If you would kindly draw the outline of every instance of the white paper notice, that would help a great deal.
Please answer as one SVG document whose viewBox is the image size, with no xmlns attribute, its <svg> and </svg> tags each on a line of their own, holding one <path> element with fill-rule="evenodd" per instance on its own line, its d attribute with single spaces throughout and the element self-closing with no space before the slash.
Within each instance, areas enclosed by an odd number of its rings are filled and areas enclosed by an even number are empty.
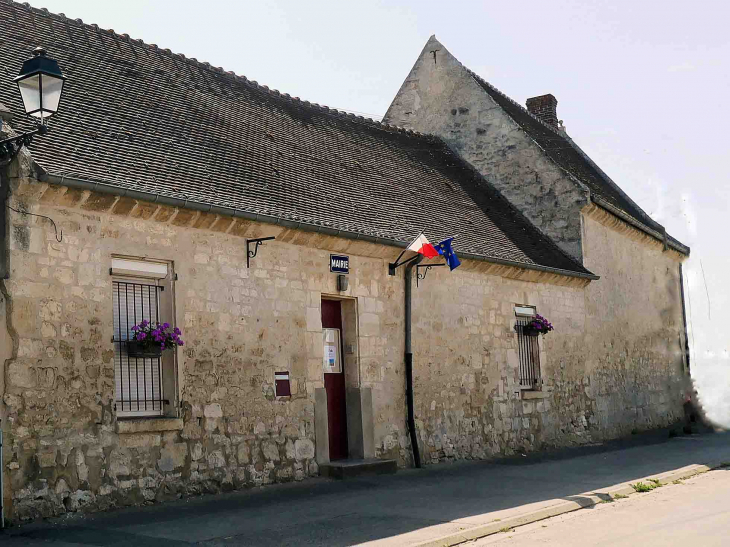
<svg viewBox="0 0 730 547">
<path fill-rule="evenodd" d="M 326 362 L 328 366 L 334 368 L 336 363 L 336 346 L 331 345 L 327 345 L 325 348 L 325 352 Z"/>
</svg>

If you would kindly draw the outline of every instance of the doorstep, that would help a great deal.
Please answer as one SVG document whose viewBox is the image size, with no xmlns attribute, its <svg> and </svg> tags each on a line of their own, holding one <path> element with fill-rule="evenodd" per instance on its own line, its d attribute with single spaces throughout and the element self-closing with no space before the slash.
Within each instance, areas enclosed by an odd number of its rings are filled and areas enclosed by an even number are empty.
<svg viewBox="0 0 730 547">
<path fill-rule="evenodd" d="M 397 472 L 397 461 L 388 459 L 349 459 L 330 462 L 319 466 L 320 475 L 337 479 L 347 479 L 370 475 L 393 474 Z"/>
</svg>

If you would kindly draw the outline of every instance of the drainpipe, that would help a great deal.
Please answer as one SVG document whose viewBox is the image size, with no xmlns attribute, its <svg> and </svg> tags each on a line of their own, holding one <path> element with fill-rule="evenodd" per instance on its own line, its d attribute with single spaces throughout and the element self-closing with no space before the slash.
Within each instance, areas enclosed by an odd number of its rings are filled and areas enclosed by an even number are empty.
<svg viewBox="0 0 730 547">
<path fill-rule="evenodd" d="M 10 195 L 9 178 L 7 174 L 7 167 L 0 165 L 0 280 L 8 279 L 10 271 L 9 262 L 9 217 L 6 206 Z"/>
<path fill-rule="evenodd" d="M 413 374 L 413 358 L 411 340 L 412 308 L 411 304 L 412 286 L 412 268 L 423 260 L 423 256 L 419 254 L 417 258 L 406 265 L 405 272 L 405 363 L 406 385 L 407 417 L 414 462 L 415 468 L 422 468 L 421 463 L 416 431 L 414 415 Z"/>
<path fill-rule="evenodd" d="M 3 476 L 4 470 L 3 447 L 3 439 L 2 420 L 0 420 L 0 529 L 4 529 L 4 483 Z"/>
</svg>

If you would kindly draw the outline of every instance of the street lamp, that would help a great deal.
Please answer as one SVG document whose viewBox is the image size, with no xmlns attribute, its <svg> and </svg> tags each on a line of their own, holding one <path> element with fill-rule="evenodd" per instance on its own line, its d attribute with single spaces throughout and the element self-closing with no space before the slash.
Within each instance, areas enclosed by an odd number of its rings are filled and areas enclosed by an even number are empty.
<svg viewBox="0 0 730 547">
<path fill-rule="evenodd" d="M 43 134 L 47 132 L 46 120 L 57 112 L 63 90 L 65 79 L 58 64 L 54 59 L 47 57 L 45 49 L 38 47 L 33 52 L 33 57 L 24 62 L 19 74 L 14 80 L 18 87 L 24 106 L 27 115 L 37 119 L 38 123 L 36 129 L 15 137 L 0 141 L 0 160 L 2 164 L 9 163 L 17 154 L 22 146 L 30 145 L 35 134 Z"/>
<path fill-rule="evenodd" d="M 24 62 L 19 74 L 14 80 L 17 84 L 22 98 L 27 115 L 40 119 L 42 125 L 45 119 L 56 113 L 60 101 L 65 79 L 57 62 L 53 59 L 46 57 L 46 49 L 37 46 L 33 53 L 33 57 Z"/>
</svg>

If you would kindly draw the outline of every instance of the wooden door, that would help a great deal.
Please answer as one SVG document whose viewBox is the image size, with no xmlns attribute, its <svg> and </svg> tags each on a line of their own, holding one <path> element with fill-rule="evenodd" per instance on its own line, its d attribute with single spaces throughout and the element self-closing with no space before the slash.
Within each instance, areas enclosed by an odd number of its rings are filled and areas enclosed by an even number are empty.
<svg viewBox="0 0 730 547">
<path fill-rule="evenodd" d="M 322 300 L 322 329 L 339 329 L 339 335 L 339 372 L 328 372 L 329 368 L 325 369 L 323 362 L 324 383 L 327 394 L 327 400 L 330 460 L 346 459 L 348 455 L 346 418 L 346 409 L 344 363 L 342 347 L 343 343 L 341 305 L 340 301 L 330 300 Z"/>
</svg>

